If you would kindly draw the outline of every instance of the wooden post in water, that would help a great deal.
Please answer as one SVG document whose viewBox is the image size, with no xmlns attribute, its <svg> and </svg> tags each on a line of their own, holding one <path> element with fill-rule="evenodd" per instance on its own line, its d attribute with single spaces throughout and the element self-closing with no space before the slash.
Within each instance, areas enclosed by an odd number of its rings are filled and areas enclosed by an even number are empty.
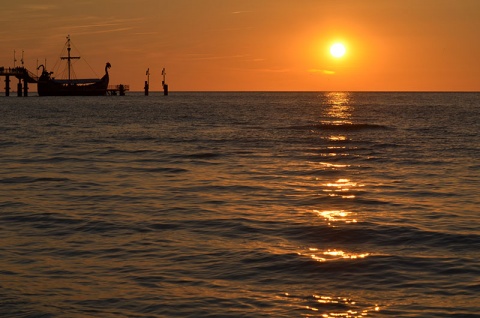
<svg viewBox="0 0 480 318">
<path fill-rule="evenodd" d="M 28 82 L 26 78 L 24 78 L 24 85 L 23 89 L 24 91 L 23 93 L 24 97 L 28 97 Z"/>
<path fill-rule="evenodd" d="M 19 82 L 17 85 L 17 95 L 18 97 L 22 97 L 22 84 L 20 79 Z"/>
<path fill-rule="evenodd" d="M 9 75 L 6 75 L 5 84 L 5 95 L 6 97 L 10 96 L 10 79 Z"/>
<path fill-rule="evenodd" d="M 164 95 L 167 96 L 168 94 L 168 84 L 166 84 L 166 71 L 164 67 L 162 71 L 163 79 L 162 84 L 164 92 Z"/>
<path fill-rule="evenodd" d="M 145 81 L 145 88 L 144 86 L 145 92 L 145 96 L 148 96 L 149 94 L 149 74 L 150 76 L 149 67 L 146 72 L 147 77 L 147 81 Z"/>
</svg>

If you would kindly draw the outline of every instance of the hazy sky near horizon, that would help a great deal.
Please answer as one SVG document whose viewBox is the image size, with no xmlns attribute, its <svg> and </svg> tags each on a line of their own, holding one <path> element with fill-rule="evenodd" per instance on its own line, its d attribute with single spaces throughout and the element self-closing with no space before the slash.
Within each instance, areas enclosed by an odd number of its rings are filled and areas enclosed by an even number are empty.
<svg viewBox="0 0 480 318">
<path fill-rule="evenodd" d="M 346 90 L 381 91 L 479 91 L 480 84 L 480 0 L 474 0 L 179 0 L 16 0 L 2 4 L 0 19 L 0 66 L 13 66 L 14 49 L 19 66 L 23 49 L 25 66 L 32 71 L 47 58 L 47 67 L 53 67 L 59 57 L 67 35 L 71 35 L 72 40 L 80 55 L 88 61 L 88 65 L 76 62 L 76 74 L 80 77 L 92 77 L 91 68 L 101 77 L 106 61 L 111 63 L 111 84 L 129 84 L 133 90 L 142 90 L 146 71 L 149 67 L 152 90 L 161 90 L 161 71 L 164 66 L 167 71 L 167 80 L 171 90 L 251 90 L 342 91 Z M 348 53 L 343 57 L 335 60 L 329 53 L 329 48 L 336 40 L 345 44 Z"/>
</svg>

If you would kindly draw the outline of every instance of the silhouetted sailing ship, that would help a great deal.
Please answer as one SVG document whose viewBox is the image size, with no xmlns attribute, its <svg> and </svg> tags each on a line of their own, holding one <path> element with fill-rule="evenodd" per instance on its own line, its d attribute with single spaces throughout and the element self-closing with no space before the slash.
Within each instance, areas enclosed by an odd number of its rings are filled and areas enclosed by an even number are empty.
<svg viewBox="0 0 480 318">
<path fill-rule="evenodd" d="M 105 75 L 99 79 L 71 79 L 71 69 L 72 67 L 71 60 L 81 58 L 77 56 L 71 56 L 70 36 L 68 36 L 66 45 L 67 47 L 67 57 L 61 57 L 62 60 L 67 60 L 68 75 L 68 79 L 56 79 L 52 76 L 54 72 L 48 72 L 42 64 L 38 68 L 42 67 L 42 73 L 38 81 L 38 96 L 97 96 L 106 95 L 109 79 L 108 69 L 111 67 L 110 63 L 106 63 L 105 70 Z"/>
</svg>

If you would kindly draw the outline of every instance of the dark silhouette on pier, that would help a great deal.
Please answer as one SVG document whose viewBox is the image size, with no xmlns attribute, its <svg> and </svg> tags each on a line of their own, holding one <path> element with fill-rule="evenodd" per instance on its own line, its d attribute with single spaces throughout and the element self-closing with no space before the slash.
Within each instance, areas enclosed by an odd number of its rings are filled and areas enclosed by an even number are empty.
<svg viewBox="0 0 480 318">
<path fill-rule="evenodd" d="M 22 89 L 24 96 L 28 96 L 28 83 L 38 83 L 38 78 L 36 75 L 29 71 L 24 67 L 18 67 L 10 68 L 0 67 L 0 76 L 5 76 L 5 96 L 9 96 L 11 87 L 10 84 L 11 80 L 10 77 L 16 77 L 19 81 L 17 85 L 17 92 L 18 96 L 22 96 Z M 23 80 L 23 85 L 21 84 Z"/>
</svg>

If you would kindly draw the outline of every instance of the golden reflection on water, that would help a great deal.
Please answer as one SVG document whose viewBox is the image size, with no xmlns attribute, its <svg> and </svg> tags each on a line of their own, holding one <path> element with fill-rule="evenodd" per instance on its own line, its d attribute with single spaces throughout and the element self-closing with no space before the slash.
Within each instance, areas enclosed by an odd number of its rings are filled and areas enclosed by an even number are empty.
<svg viewBox="0 0 480 318">
<path fill-rule="evenodd" d="M 351 260 L 362 259 L 370 256 L 370 253 L 360 253 L 346 252 L 341 250 L 331 249 L 326 250 L 322 251 L 317 248 L 309 248 L 308 251 L 297 253 L 300 255 L 309 257 L 314 260 L 320 262 L 324 262 L 342 260 Z"/>
<path fill-rule="evenodd" d="M 343 141 L 347 140 L 347 137 L 343 135 L 335 135 L 337 136 L 332 135 L 327 138 L 331 141 Z M 347 147 L 342 147 L 340 148 L 345 149 Z M 341 147 L 337 147 L 339 148 Z"/>
<path fill-rule="evenodd" d="M 344 164 L 336 164 L 332 163 L 320 162 L 321 165 L 328 168 L 337 169 L 350 167 L 350 165 Z"/>
<path fill-rule="evenodd" d="M 322 317 L 326 318 L 335 317 L 345 317 L 352 318 L 368 316 L 372 312 L 381 310 L 377 305 L 361 306 L 354 301 L 344 297 L 334 297 L 318 295 L 313 295 L 315 301 L 318 305 L 311 304 L 303 307 L 311 313 L 303 316 L 308 317 Z M 325 109 L 325 115 L 329 120 L 322 121 L 322 124 L 336 126 L 353 124 L 352 118 L 354 109 L 351 105 L 351 94 L 346 92 L 332 92 L 324 94 L 326 98 Z M 353 261 L 369 257 L 372 254 L 365 252 L 355 252 L 332 248 L 328 249 L 312 248 L 301 249 L 297 254 L 303 257 L 307 257 L 318 262 Z M 330 197 L 337 197 L 341 199 L 353 199 L 356 197 L 354 193 L 364 185 L 347 178 L 340 178 L 330 181 L 321 181 L 321 191 Z M 356 213 L 339 209 L 312 210 L 312 211 L 325 220 L 329 226 L 334 227 L 340 224 L 352 224 L 357 223 Z M 330 157 L 337 156 L 347 156 L 348 154 L 346 150 L 350 149 L 341 142 L 348 140 L 348 136 L 343 134 L 332 134 L 325 138 L 334 143 L 326 148 L 331 151 L 321 155 Z M 319 164 L 325 169 L 341 171 L 350 167 L 350 165 L 338 163 L 320 162 Z M 330 305 L 338 306 L 341 309 L 335 310 Z M 289 296 L 288 292 L 284 295 Z"/>
<path fill-rule="evenodd" d="M 343 210 L 326 210 L 322 211 L 318 210 L 313 210 L 313 212 L 318 214 L 321 217 L 325 219 L 328 223 L 328 225 L 332 226 L 333 224 L 331 223 L 336 222 L 353 223 L 357 223 L 357 219 L 353 218 L 354 213 Z"/>
<path fill-rule="evenodd" d="M 365 187 L 363 186 L 365 185 L 354 182 L 349 179 L 339 179 L 334 182 L 331 182 L 323 184 L 324 187 L 323 192 L 327 192 L 329 196 L 340 196 L 343 198 L 350 199 L 355 198 L 355 195 L 347 192 L 353 191 L 354 188 Z"/>
<path fill-rule="evenodd" d="M 309 312 L 313 312 L 316 314 L 304 314 L 303 317 L 315 317 L 332 318 L 337 317 L 356 318 L 367 317 L 373 312 L 379 312 L 381 307 L 377 304 L 362 305 L 352 299 L 345 297 L 335 297 L 320 295 L 312 295 L 312 299 L 317 305 L 311 304 L 303 307 Z M 284 296 L 291 297 L 290 293 L 285 293 Z M 334 307 L 343 308 L 335 310 Z"/>
<path fill-rule="evenodd" d="M 329 107 L 327 114 L 332 117 L 342 119 L 344 120 L 349 118 L 352 116 L 353 106 L 351 106 L 351 94 L 347 92 L 331 92 L 327 93 L 326 92 L 327 104 Z"/>
<path fill-rule="evenodd" d="M 350 125 L 354 123 L 351 120 L 352 115 L 354 107 L 350 105 L 351 101 L 351 94 L 347 92 L 330 92 L 325 95 L 327 99 L 326 104 L 327 107 L 325 111 L 325 115 L 329 117 L 330 119 L 326 121 L 322 121 L 322 124 L 333 125 L 333 126 Z M 348 138 L 344 135 L 332 135 L 327 138 L 331 141 L 346 141 Z"/>
</svg>

